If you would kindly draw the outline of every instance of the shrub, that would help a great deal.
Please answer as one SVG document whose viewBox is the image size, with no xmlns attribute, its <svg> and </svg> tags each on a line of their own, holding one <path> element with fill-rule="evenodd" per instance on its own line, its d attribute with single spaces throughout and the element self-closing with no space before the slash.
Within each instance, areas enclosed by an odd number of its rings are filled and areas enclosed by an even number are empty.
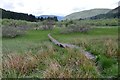
<svg viewBox="0 0 120 80">
<path fill-rule="evenodd" d="M 44 21 L 43 23 L 42 30 L 52 30 L 55 23 L 53 22 L 55 21 L 50 20 L 48 21 Z"/>
<path fill-rule="evenodd" d="M 58 27 L 63 27 L 63 26 L 62 22 L 56 22 L 55 26 L 56 25 Z"/>
<path fill-rule="evenodd" d="M 18 27 L 8 26 L 3 26 L 2 29 L 2 37 L 11 37 L 12 38 L 18 36 L 23 35 L 25 30 L 21 27 L 22 28 Z"/>
<path fill-rule="evenodd" d="M 66 33 L 77 32 L 86 33 L 90 30 L 93 29 L 88 25 L 79 25 L 71 24 L 63 30 L 62 29 L 61 33 Z"/>
</svg>

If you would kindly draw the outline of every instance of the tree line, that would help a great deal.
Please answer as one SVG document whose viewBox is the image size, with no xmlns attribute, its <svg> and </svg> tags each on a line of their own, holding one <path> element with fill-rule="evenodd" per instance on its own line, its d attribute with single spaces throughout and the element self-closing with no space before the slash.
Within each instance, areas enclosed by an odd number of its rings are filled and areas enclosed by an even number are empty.
<svg viewBox="0 0 120 80">
<path fill-rule="evenodd" d="M 47 20 L 59 21 L 58 20 L 56 16 L 53 17 L 38 17 L 38 20 L 42 21 Z"/>
<path fill-rule="evenodd" d="M 2 19 L 11 19 L 20 20 L 24 20 L 34 22 L 38 21 L 51 20 L 58 21 L 57 17 L 56 16 L 52 17 L 45 18 L 41 17 L 38 17 L 38 18 L 31 14 L 19 13 L 5 10 L 0 8 L 0 12 L 2 13 Z"/>
</svg>

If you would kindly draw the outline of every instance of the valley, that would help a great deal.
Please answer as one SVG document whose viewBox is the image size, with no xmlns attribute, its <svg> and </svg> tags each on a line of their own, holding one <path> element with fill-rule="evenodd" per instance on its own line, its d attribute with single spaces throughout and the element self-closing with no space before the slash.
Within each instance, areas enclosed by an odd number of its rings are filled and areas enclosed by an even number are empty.
<svg viewBox="0 0 120 80">
<path fill-rule="evenodd" d="M 4 10 L 3 13 L 2 19 L 0 19 L 2 31 L 1 34 L 2 34 L 1 38 L 2 42 L 2 69 L 0 69 L 2 72 L 2 78 L 36 78 L 34 79 L 43 78 L 97 78 L 116 78 L 119 76 L 118 73 L 119 72 L 118 67 L 118 60 L 119 48 L 118 44 L 119 40 L 118 34 L 119 36 L 119 31 L 120 26 L 118 20 L 119 22 L 119 17 L 118 12 L 114 11 L 119 8 L 119 7 L 116 8 L 112 10 L 110 9 L 104 9 L 98 10 L 100 9 L 94 9 L 86 11 L 83 11 L 79 13 L 70 14 L 70 15 L 64 17 L 60 17 L 63 19 L 58 20 L 60 19 L 57 18 L 61 16 L 53 16 L 45 15 L 38 16 L 30 15 L 23 13 L 18 13 Z M 94 59 L 91 59 L 86 56 L 86 52 L 87 52 L 94 56 Z M 77 46 L 77 48 L 75 47 L 71 47 L 71 45 Z M 93 15 L 89 15 L 90 12 Z M 110 16 L 106 15 L 110 14 Z"/>
</svg>

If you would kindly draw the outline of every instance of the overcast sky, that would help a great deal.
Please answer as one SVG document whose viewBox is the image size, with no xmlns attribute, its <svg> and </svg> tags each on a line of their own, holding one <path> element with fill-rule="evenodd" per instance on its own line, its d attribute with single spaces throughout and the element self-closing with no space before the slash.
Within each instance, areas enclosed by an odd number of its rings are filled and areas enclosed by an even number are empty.
<svg viewBox="0 0 120 80">
<path fill-rule="evenodd" d="M 91 9 L 96 8 L 108 8 L 112 9 L 118 6 L 118 4 L 119 0 L 0 0 L 0 8 L 7 9 L 5 10 L 10 10 L 12 11 L 25 13 L 32 14 L 37 16 L 42 15 L 55 15 L 64 16 L 69 14 L 75 12 Z"/>
</svg>

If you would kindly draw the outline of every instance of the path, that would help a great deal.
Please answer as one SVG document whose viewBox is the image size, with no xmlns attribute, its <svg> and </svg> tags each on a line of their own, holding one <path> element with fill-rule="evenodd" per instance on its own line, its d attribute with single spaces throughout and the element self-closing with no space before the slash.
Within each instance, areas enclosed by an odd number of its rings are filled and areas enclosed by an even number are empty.
<svg viewBox="0 0 120 80">
<path fill-rule="evenodd" d="M 55 44 L 61 47 L 66 48 L 81 48 L 77 46 L 71 44 L 61 43 L 54 39 L 50 34 L 49 32 L 48 36 L 51 41 Z M 81 49 L 81 53 L 82 53 L 89 59 L 93 59 L 94 61 L 95 58 L 96 57 L 89 52 L 82 50 Z"/>
</svg>

